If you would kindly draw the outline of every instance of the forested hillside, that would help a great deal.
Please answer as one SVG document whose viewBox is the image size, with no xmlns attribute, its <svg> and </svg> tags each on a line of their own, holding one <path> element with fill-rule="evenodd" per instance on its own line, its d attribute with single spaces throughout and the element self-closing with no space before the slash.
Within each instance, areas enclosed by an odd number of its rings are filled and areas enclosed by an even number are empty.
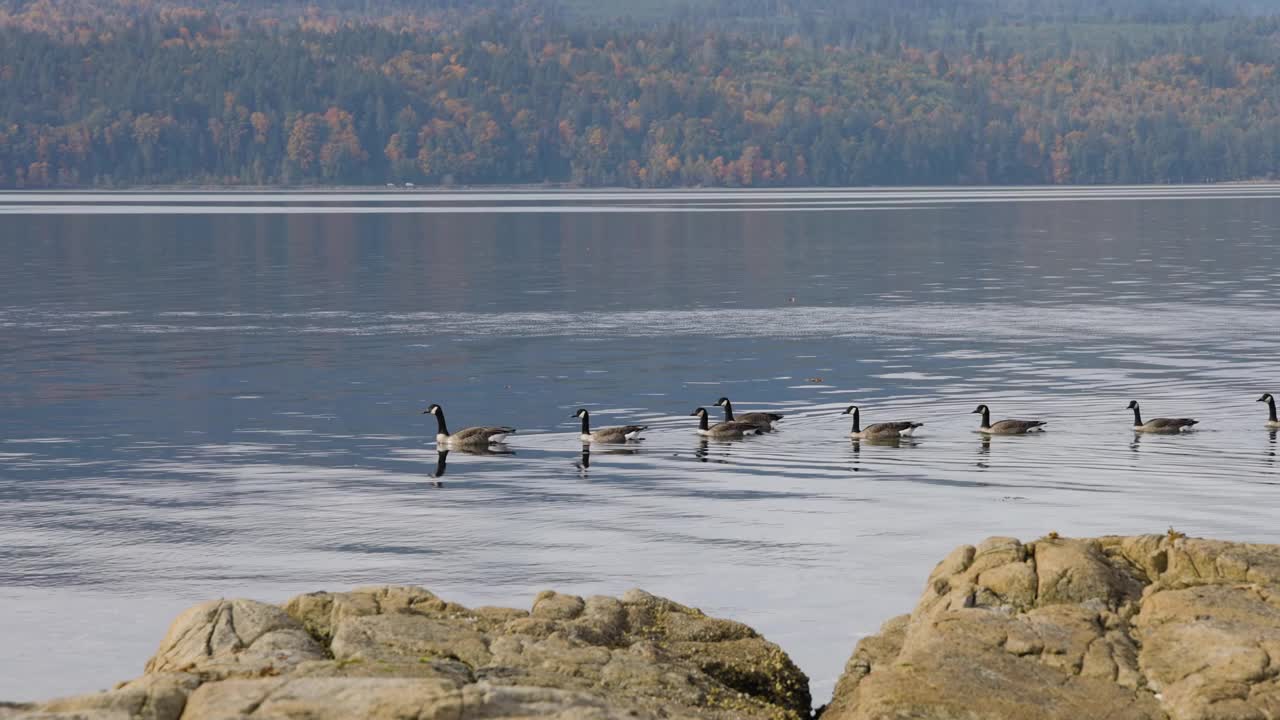
<svg viewBox="0 0 1280 720">
<path fill-rule="evenodd" d="M 318 3 L 178 0 L 0 0 L 0 188 L 123 187 L 152 184 L 420 184 L 566 183 L 633 187 L 1038 183 L 1202 182 L 1272 177 L 1280 172 L 1280 21 L 1257 2 L 1042 0 L 735 0 L 472 1 L 330 0 Z"/>
</svg>

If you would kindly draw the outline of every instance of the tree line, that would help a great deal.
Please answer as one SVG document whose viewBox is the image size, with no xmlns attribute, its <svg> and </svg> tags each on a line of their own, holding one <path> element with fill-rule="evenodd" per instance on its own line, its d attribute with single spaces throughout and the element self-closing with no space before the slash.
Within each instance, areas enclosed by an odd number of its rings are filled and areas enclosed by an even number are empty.
<svg viewBox="0 0 1280 720">
<path fill-rule="evenodd" d="M 170 184 L 254 185 L 483 184 L 544 183 L 630 187 L 1203 182 L 1275 177 L 1280 161 L 1280 19 L 1207 4 L 1061 0 L 1029 15 L 1030 0 L 866 2 L 862 15 L 833 0 L 709 1 L 656 20 L 580 16 L 550 2 L 432 2 L 407 9 L 391 1 L 332 0 L 331 5 L 273 4 L 271 13 L 235 3 L 8 1 L 0 5 L 0 188 L 111 187 Z"/>
</svg>

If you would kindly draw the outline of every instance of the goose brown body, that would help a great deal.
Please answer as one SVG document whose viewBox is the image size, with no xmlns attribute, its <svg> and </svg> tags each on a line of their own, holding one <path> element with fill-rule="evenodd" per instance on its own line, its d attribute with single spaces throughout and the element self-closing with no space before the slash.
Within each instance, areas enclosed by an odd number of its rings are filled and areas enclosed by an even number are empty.
<svg viewBox="0 0 1280 720">
<path fill-rule="evenodd" d="M 602 443 L 624 443 L 630 440 L 639 440 L 640 433 L 648 429 L 648 426 L 634 425 L 619 426 L 600 428 L 592 432 L 590 428 L 589 412 L 584 408 L 577 411 L 574 416 L 581 419 L 581 429 L 580 438 L 582 442 L 587 443 L 595 442 Z"/>
<path fill-rule="evenodd" d="M 738 438 L 748 434 L 760 434 L 762 431 L 760 427 L 746 422 L 730 421 L 717 423 L 713 425 L 709 424 L 708 415 L 706 408 L 698 407 L 690 415 L 699 417 L 699 427 L 697 432 L 701 435 L 714 438 Z"/>
<path fill-rule="evenodd" d="M 783 418 L 783 414 L 766 412 L 750 412 L 735 416 L 731 401 L 726 397 L 721 397 L 715 405 L 724 409 L 724 422 L 736 422 L 749 424 L 764 431 L 773 430 L 773 424 Z"/>
<path fill-rule="evenodd" d="M 1043 428 L 1047 423 L 1047 421 L 1036 420 L 1008 419 L 1001 420 L 994 423 L 990 423 L 990 412 L 987 405 L 981 404 L 972 412 L 982 414 L 982 419 L 979 432 L 987 434 L 1012 435 L 1025 434 L 1036 432 L 1043 432 Z"/>
<path fill-rule="evenodd" d="M 1192 429 L 1200 421 L 1189 418 L 1157 418 L 1143 422 L 1139 405 L 1136 401 L 1131 401 L 1126 409 L 1132 409 L 1134 416 L 1134 422 L 1133 431 L 1141 433 L 1150 433 L 1173 434 Z"/>
<path fill-rule="evenodd" d="M 439 429 L 436 435 L 437 444 L 455 447 L 485 445 L 502 442 L 509 435 L 517 433 L 516 428 L 508 426 L 480 426 L 468 427 L 453 433 L 449 433 L 443 410 L 438 404 L 433 404 L 423 413 L 435 415 Z"/>
<path fill-rule="evenodd" d="M 924 424 L 911 421 L 900 421 L 876 423 L 868 426 L 864 429 L 860 425 L 860 408 L 851 405 L 841 414 L 849 414 L 853 416 L 850 438 L 855 439 L 894 439 L 904 436 L 910 436 L 916 429 Z"/>
</svg>

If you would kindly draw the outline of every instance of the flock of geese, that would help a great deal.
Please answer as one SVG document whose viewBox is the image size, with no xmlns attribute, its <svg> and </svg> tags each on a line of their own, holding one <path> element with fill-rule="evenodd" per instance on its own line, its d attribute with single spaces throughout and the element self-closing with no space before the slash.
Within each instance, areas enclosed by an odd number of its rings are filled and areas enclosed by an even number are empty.
<svg viewBox="0 0 1280 720">
<path fill-rule="evenodd" d="M 770 412 L 749 412 L 737 416 L 728 397 L 721 397 L 714 405 L 723 409 L 724 420 L 712 424 L 704 407 L 697 407 L 690 415 L 698 418 L 697 434 L 710 438 L 731 439 L 772 431 L 783 415 Z M 437 445 L 444 448 L 478 448 L 500 443 L 517 432 L 516 428 L 507 426 L 480 426 L 470 427 L 451 433 L 447 426 L 443 409 L 437 404 L 433 404 L 423 413 L 434 415 L 438 424 Z M 924 423 L 911 421 L 881 422 L 862 427 L 859 406 L 851 405 L 840 414 L 852 415 L 852 427 L 848 437 L 857 440 L 891 440 L 910 435 Z M 630 425 L 591 429 L 589 410 L 579 409 L 573 416 L 581 421 L 580 440 L 584 443 L 625 443 L 639 439 L 648 426 Z M 1047 424 L 1044 420 L 1003 419 L 992 423 L 989 406 L 981 404 L 972 413 L 982 415 L 978 432 L 988 435 L 1018 435 L 1042 432 Z M 1138 433 L 1175 434 L 1193 429 L 1199 421 L 1191 418 L 1155 418 L 1144 422 L 1138 402 L 1131 400 L 1126 409 L 1132 410 L 1134 418 L 1133 430 Z M 1269 415 L 1266 428 L 1280 429 L 1275 399 L 1267 392 L 1256 401 L 1268 403 Z"/>
</svg>

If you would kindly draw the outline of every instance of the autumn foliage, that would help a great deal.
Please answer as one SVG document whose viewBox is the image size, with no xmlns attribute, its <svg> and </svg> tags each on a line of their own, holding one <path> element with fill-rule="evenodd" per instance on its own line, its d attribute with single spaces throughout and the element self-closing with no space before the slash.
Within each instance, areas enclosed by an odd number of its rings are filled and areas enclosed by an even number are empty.
<svg viewBox="0 0 1280 720">
<path fill-rule="evenodd" d="M 1274 177 L 1280 167 L 1280 21 L 1266 17 L 1170 17 L 1115 26 L 1085 19 L 1029 26 L 994 15 L 941 31 L 859 21 L 761 26 L 690 16 L 678 24 L 582 20 L 537 4 L 456 3 L 366 16 L 303 9 L 268 14 L 239 6 L 182 7 L 150 2 L 0 3 L 0 188 L 167 185 L 552 183 L 629 187 L 1192 182 Z"/>
</svg>

